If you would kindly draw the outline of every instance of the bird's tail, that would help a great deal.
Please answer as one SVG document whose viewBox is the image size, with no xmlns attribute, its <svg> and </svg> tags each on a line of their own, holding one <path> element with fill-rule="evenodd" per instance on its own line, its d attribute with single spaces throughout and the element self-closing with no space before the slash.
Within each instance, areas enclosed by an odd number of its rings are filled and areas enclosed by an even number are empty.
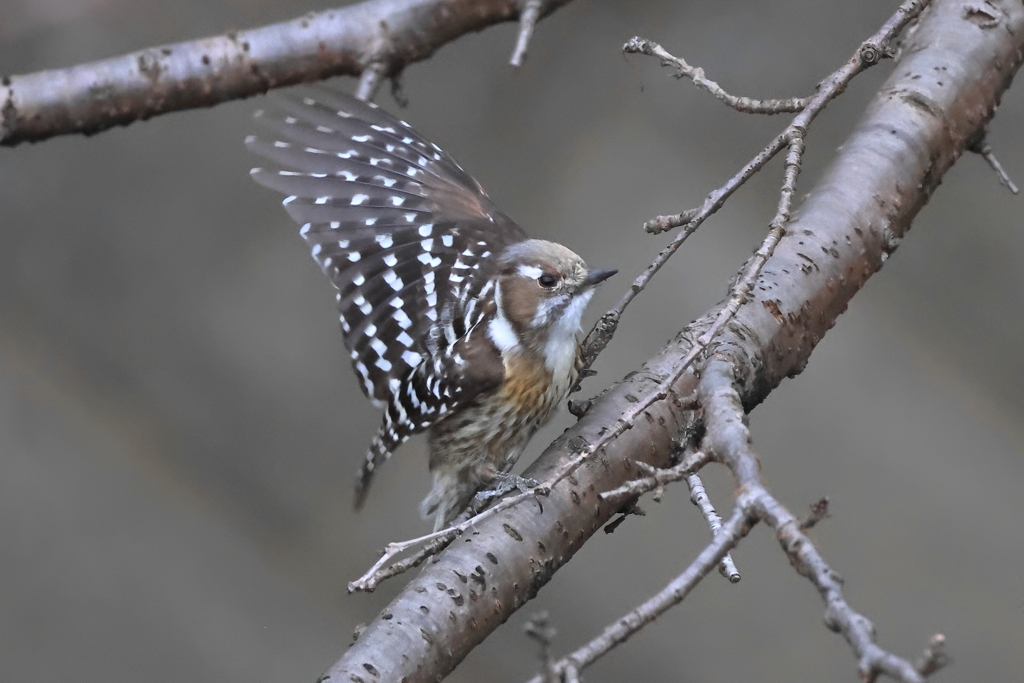
<svg viewBox="0 0 1024 683">
<path fill-rule="evenodd" d="M 398 444 L 391 444 L 386 428 L 382 427 L 371 443 L 358 474 L 355 487 L 355 494 L 354 507 L 357 512 L 363 507 L 371 485 L 376 469 L 391 457 L 392 451 Z"/>
</svg>

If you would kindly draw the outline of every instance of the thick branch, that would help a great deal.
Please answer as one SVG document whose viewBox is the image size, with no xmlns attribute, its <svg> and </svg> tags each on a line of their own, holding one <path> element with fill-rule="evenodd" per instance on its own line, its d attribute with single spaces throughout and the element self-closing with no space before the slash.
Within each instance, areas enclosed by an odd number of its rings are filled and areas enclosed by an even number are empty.
<svg viewBox="0 0 1024 683">
<path fill-rule="evenodd" d="M 967 0 L 937 0 L 921 17 L 920 24 L 902 47 L 903 58 L 868 106 L 866 113 L 802 206 L 758 280 L 753 301 L 740 309 L 721 339 L 721 349 L 732 355 L 745 383 L 744 400 L 748 409 L 760 402 L 783 379 L 800 373 L 813 349 L 871 275 L 881 269 L 949 169 L 993 115 L 1001 97 L 1022 62 L 1024 6 L 1011 0 L 989 3 L 1000 16 L 995 25 L 980 26 L 972 20 L 975 4 Z"/>
<path fill-rule="evenodd" d="M 196 40 L 150 48 L 130 54 L 66 68 L 0 78 L 0 145 L 10 145 L 73 133 L 90 134 L 173 111 L 206 106 L 260 94 L 274 88 L 341 75 L 359 76 L 372 64 L 381 77 L 397 76 L 407 65 L 430 57 L 438 48 L 464 34 L 520 18 L 521 4 L 516 0 L 372 0 L 356 5 L 309 14 L 283 23 Z M 534 10 L 533 23 L 570 0 L 548 0 Z"/>
<path fill-rule="evenodd" d="M 769 259 L 749 299 L 718 339 L 717 352 L 732 363 L 746 409 L 760 402 L 785 377 L 800 373 L 814 348 L 869 277 L 879 269 L 970 138 L 991 118 L 999 99 L 1019 67 L 1024 47 L 1024 5 L 1010 0 L 989 3 L 1000 13 L 992 25 L 972 23 L 967 1 L 937 0 L 903 50 L 903 57 Z M 531 499 L 490 518 L 459 539 L 413 580 L 328 673 L 333 680 L 354 680 L 373 669 L 381 680 L 433 681 L 449 672 L 472 648 L 528 600 L 616 512 L 616 507 L 599 500 L 597 493 L 620 486 L 636 474 L 635 460 L 665 467 L 673 439 L 696 423 L 690 405 L 681 401 L 694 390 L 694 375 L 685 372 L 670 388 L 658 383 L 676 374 L 678 364 L 717 313 L 717 309 L 685 331 L 637 373 L 614 386 L 526 472 L 540 480 L 611 431 L 619 434 L 546 497 Z M 668 394 L 626 425 L 618 422 L 654 394 Z"/>
</svg>

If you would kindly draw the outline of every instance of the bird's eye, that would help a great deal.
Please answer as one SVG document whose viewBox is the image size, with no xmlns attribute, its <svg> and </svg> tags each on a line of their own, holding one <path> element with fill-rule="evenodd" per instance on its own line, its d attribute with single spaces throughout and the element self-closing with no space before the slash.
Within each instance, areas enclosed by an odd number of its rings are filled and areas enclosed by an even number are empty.
<svg viewBox="0 0 1024 683">
<path fill-rule="evenodd" d="M 543 273 L 538 279 L 539 284 L 543 287 L 548 288 L 552 288 L 557 284 L 557 280 L 555 276 L 549 273 Z"/>
</svg>

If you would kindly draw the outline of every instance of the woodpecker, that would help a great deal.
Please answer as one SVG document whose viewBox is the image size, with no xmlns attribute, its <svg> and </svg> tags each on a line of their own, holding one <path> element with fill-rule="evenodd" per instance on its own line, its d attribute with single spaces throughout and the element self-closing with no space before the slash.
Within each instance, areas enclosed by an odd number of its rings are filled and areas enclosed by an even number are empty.
<svg viewBox="0 0 1024 683">
<path fill-rule="evenodd" d="M 365 395 L 385 414 L 361 466 L 356 485 L 356 510 L 362 506 L 376 469 L 413 435 L 427 430 L 433 487 L 419 508 L 424 518 L 434 515 L 435 531 L 447 525 L 481 489 L 506 476 L 537 429 L 547 422 L 578 376 L 580 320 L 598 285 L 617 271 L 589 269 L 581 257 L 558 243 L 529 238 L 522 228 L 493 204 L 479 184 L 442 150 L 378 107 L 326 87 L 306 87 L 278 98 L 278 113 L 257 112 L 256 119 L 274 135 L 270 142 L 250 135 L 246 147 L 276 164 L 278 169 L 252 169 L 255 181 L 288 195 L 283 204 L 312 250 L 313 257 L 335 286 L 344 342 Z"/>
</svg>

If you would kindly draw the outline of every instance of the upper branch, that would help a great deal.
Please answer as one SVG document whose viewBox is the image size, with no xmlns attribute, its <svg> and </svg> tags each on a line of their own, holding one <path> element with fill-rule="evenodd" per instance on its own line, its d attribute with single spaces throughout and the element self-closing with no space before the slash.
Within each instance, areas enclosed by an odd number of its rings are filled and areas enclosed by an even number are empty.
<svg viewBox="0 0 1024 683">
<path fill-rule="evenodd" d="M 10 145 L 73 133 L 92 134 L 164 113 L 214 104 L 264 93 L 269 89 L 340 75 L 358 76 L 371 65 L 378 79 L 398 75 L 408 64 L 428 58 L 440 47 L 462 35 L 500 22 L 518 20 L 523 10 L 518 0 L 370 0 L 356 5 L 309 14 L 293 20 L 249 30 L 156 47 L 87 64 L 17 76 L 0 76 L 0 145 Z M 548 0 L 531 10 L 531 23 L 547 15 L 570 0 Z"/>
</svg>

